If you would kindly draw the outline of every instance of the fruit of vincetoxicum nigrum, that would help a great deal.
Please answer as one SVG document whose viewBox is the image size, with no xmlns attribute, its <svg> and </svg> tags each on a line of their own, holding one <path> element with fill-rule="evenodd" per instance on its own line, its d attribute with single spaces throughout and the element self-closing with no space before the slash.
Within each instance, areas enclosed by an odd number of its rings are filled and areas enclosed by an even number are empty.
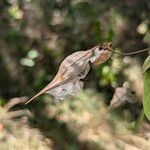
<svg viewBox="0 0 150 150">
<path fill-rule="evenodd" d="M 104 43 L 104 44 L 96 46 L 91 49 L 84 51 L 79 51 L 75 52 L 64 59 L 59 68 L 58 72 L 54 78 L 49 84 L 33 97 L 29 100 L 26 103 L 26 104 L 30 102 L 34 99 L 42 94 L 47 93 L 54 96 L 55 99 L 62 99 L 67 95 L 73 95 L 83 87 L 83 80 L 89 71 L 90 69 L 90 64 L 97 65 L 98 65 L 105 62 L 106 61 L 111 57 L 112 53 L 110 50 L 112 50 L 112 44 L 110 43 Z"/>
</svg>

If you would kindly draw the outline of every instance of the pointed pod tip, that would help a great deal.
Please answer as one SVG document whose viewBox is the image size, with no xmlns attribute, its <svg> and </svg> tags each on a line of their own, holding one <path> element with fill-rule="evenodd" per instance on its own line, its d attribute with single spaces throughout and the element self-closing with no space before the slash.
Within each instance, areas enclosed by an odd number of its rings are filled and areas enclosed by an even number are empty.
<svg viewBox="0 0 150 150">
<path fill-rule="evenodd" d="M 28 101 L 24 103 L 26 105 L 30 102 Z"/>
<path fill-rule="evenodd" d="M 25 106 L 26 105 L 32 101 L 34 99 L 29 99 L 29 100 L 25 102 Z"/>
</svg>

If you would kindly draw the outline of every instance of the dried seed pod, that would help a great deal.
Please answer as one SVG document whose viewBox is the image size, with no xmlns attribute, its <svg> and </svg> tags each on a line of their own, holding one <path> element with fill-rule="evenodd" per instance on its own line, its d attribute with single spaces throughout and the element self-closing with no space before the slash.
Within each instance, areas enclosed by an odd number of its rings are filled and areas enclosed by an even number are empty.
<svg viewBox="0 0 150 150">
<path fill-rule="evenodd" d="M 98 65 L 108 60 L 111 56 L 112 52 L 107 50 L 112 48 L 110 47 L 113 46 L 109 43 L 104 43 L 106 44 L 96 46 L 93 48 L 89 50 L 83 51 L 79 51 L 72 54 L 65 58 L 63 62 L 61 64 L 59 68 L 58 72 L 52 81 L 44 88 L 32 98 L 26 102 L 26 104 L 42 94 L 47 93 L 53 95 L 55 99 L 62 99 L 67 95 L 72 95 L 81 89 L 82 89 L 83 85 L 83 83 L 81 80 L 86 76 L 90 69 L 90 63 L 95 64 L 93 65 Z"/>
</svg>

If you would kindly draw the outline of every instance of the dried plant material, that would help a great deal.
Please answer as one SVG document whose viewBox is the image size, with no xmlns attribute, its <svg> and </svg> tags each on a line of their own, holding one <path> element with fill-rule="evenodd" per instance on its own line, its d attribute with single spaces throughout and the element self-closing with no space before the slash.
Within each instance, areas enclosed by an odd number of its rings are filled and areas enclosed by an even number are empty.
<svg viewBox="0 0 150 150">
<path fill-rule="evenodd" d="M 150 136 L 144 135 L 134 134 L 131 130 L 127 129 L 124 121 L 121 121 L 117 114 L 111 113 L 104 114 L 107 109 L 107 108 L 103 102 L 103 101 L 102 97 L 91 90 L 84 90 L 84 91 L 77 94 L 77 96 L 76 100 L 72 101 L 69 98 L 64 101 L 61 105 L 57 106 L 53 105 L 47 105 L 47 110 L 47 114 L 50 118 L 58 116 L 57 117 L 58 122 L 62 122 L 66 124 L 69 129 L 69 131 L 74 131 L 76 134 L 79 142 L 86 145 L 87 146 L 82 149 L 99 149 L 110 150 L 112 149 L 117 150 L 123 149 L 127 150 L 129 149 L 137 150 L 141 149 L 142 146 L 146 148 L 149 148 L 146 146 L 150 146 Z M 149 127 L 147 130 L 147 127 L 145 131 L 148 135 L 149 131 Z M 136 142 L 140 143 L 139 144 L 138 143 L 136 147 Z M 133 138 L 130 136 L 134 135 L 134 137 Z M 64 135 L 62 138 L 64 139 Z M 58 132 L 60 131 L 55 131 Z M 110 143 L 108 144 L 105 143 Z M 148 150 L 150 149 L 145 149 Z"/>
<path fill-rule="evenodd" d="M 73 95 L 83 88 L 83 82 L 78 79 L 74 80 L 73 80 L 64 84 L 62 84 L 62 85 L 52 89 L 46 92 L 47 93 L 53 95 L 55 99 L 59 99 L 62 100 L 65 96 L 69 95 Z"/>
<path fill-rule="evenodd" d="M 52 142 L 50 138 L 49 140 L 50 142 L 49 146 L 44 142 L 45 138 L 41 133 L 39 130 L 30 128 L 26 123 L 24 123 L 20 120 L 15 121 L 11 119 L 7 119 L 9 120 L 5 120 L 1 123 L 3 126 L 2 130 L 0 130 L 0 149 L 3 150 L 39 150 L 48 150 L 52 148 Z"/>
<path fill-rule="evenodd" d="M 6 120 L 17 117 L 24 116 L 32 116 L 32 115 L 28 109 L 21 110 L 11 111 L 10 112 L 11 107 L 12 109 L 15 105 L 23 103 L 27 100 L 27 97 L 16 97 L 18 98 L 13 98 L 9 100 L 9 101 L 4 107 L 0 107 L 0 112 L 1 116 L 0 117 L 0 121 Z"/>
<path fill-rule="evenodd" d="M 18 104 L 24 103 L 28 98 L 26 97 L 16 97 L 9 100 L 9 101 L 4 107 L 7 111 L 11 108 Z"/>
<path fill-rule="evenodd" d="M 138 149 L 149 150 L 150 144 L 150 142 L 147 140 L 141 137 L 136 135 L 126 134 L 123 134 L 119 135 L 115 135 L 116 138 L 123 141 L 128 144 L 137 148 Z"/>
<path fill-rule="evenodd" d="M 47 93 L 53 95 L 55 99 L 62 99 L 67 95 L 74 95 L 78 90 L 82 89 L 83 85 L 82 81 L 90 70 L 90 64 L 97 65 L 98 65 L 105 62 L 106 61 L 111 57 L 112 53 L 111 49 L 112 45 L 111 43 L 104 43 L 103 45 L 99 45 L 89 50 L 85 51 L 79 51 L 72 54 L 67 57 L 61 64 L 59 68 L 58 72 L 54 78 L 48 85 L 32 98 L 26 102 L 26 104 L 42 94 Z"/>
<path fill-rule="evenodd" d="M 31 112 L 27 109 L 23 110 L 21 110 L 9 112 L 6 114 L 4 119 L 9 119 L 22 116 L 32 116 Z"/>
<path fill-rule="evenodd" d="M 109 110 L 117 107 L 123 105 L 126 101 L 132 103 L 136 102 L 140 102 L 136 96 L 135 97 L 135 92 L 130 89 L 125 85 L 122 86 L 124 87 L 117 87 L 114 94 L 112 99 L 110 103 Z"/>
</svg>

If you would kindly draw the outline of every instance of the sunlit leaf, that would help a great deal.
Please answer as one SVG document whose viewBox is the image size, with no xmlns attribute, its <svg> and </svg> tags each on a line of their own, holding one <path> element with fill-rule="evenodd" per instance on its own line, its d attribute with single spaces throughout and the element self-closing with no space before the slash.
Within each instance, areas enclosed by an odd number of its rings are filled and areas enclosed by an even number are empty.
<svg viewBox="0 0 150 150">
<path fill-rule="evenodd" d="M 12 5 L 8 10 L 9 13 L 12 18 L 17 19 L 21 19 L 23 15 L 23 12 L 19 9 L 18 5 Z"/>
<path fill-rule="evenodd" d="M 146 116 L 150 121 L 150 70 L 147 70 L 144 74 L 144 92 L 143 101 L 144 111 L 146 115 Z"/>
<path fill-rule="evenodd" d="M 34 50 L 30 50 L 27 55 L 29 57 L 27 58 L 33 59 L 38 57 L 38 52 L 37 51 L 33 49 Z"/>
<path fill-rule="evenodd" d="M 148 44 L 150 44 L 150 39 L 149 41 L 150 37 L 150 31 L 147 31 L 144 37 L 143 41 Z"/>
<path fill-rule="evenodd" d="M 33 67 L 35 64 L 35 63 L 32 59 L 26 58 L 22 58 L 20 61 L 21 65 L 29 67 Z"/>
<path fill-rule="evenodd" d="M 137 29 L 137 32 L 141 34 L 145 34 L 148 30 L 148 24 L 145 22 L 144 22 L 140 24 Z"/>
<path fill-rule="evenodd" d="M 143 70 L 144 73 L 149 67 L 150 69 L 150 56 L 148 56 L 144 62 L 142 70 Z"/>
</svg>

